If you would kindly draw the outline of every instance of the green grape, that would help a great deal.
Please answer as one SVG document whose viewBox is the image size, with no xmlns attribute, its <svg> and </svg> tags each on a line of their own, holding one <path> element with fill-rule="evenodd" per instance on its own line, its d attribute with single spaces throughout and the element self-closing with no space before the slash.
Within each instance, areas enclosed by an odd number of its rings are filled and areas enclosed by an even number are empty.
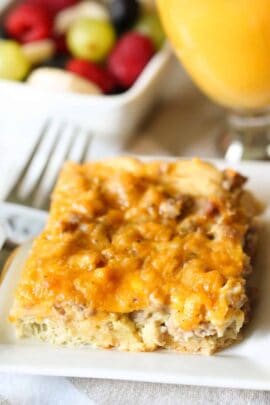
<svg viewBox="0 0 270 405">
<path fill-rule="evenodd" d="M 116 35 L 113 26 L 109 22 L 105 21 L 88 18 L 84 18 L 75 22 L 68 31 L 67 38 L 67 44 L 69 49 L 73 56 L 95 62 L 100 62 L 104 60 L 114 45 L 116 40 Z"/>
<path fill-rule="evenodd" d="M 0 40 L 0 79 L 15 80 L 19 81 L 24 79 L 28 73 L 30 69 L 31 65 L 27 58 L 24 54 L 22 50 L 20 45 L 16 42 L 11 40 Z"/>
<path fill-rule="evenodd" d="M 165 38 L 165 35 L 161 24 L 158 15 L 154 13 L 142 15 L 135 26 L 135 30 L 151 38 L 155 46 L 156 50 L 159 50 L 162 46 L 164 42 Z"/>
</svg>

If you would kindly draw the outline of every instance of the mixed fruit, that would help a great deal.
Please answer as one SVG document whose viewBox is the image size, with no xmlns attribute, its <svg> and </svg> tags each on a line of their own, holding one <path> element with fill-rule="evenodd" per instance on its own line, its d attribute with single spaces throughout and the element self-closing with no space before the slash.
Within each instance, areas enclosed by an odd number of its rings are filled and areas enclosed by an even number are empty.
<svg viewBox="0 0 270 405">
<path fill-rule="evenodd" d="M 0 34 L 0 78 L 21 81 L 25 80 L 30 84 L 41 87 L 92 94 L 115 94 L 125 91 L 132 86 L 155 53 L 162 47 L 165 37 L 159 20 L 154 8 L 148 8 L 137 0 L 111 0 L 106 2 L 87 0 L 25 0 L 13 8 L 6 14 Z"/>
</svg>

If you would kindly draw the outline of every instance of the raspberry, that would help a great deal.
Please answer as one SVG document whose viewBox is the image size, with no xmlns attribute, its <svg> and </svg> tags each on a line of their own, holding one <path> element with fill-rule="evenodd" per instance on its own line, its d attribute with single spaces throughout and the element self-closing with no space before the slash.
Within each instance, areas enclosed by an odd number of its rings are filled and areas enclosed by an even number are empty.
<svg viewBox="0 0 270 405">
<path fill-rule="evenodd" d="M 53 22 L 51 17 L 48 11 L 43 7 L 31 4 L 22 4 L 17 7 L 10 12 L 7 17 L 4 24 L 5 25 L 5 29 L 9 35 L 11 37 L 22 43 L 30 42 L 48 38 L 51 36 L 52 32 Z"/>
<path fill-rule="evenodd" d="M 28 4 L 29 3 L 45 7 L 46 8 L 54 15 L 55 15 L 59 12 L 64 9 L 72 6 L 78 3 L 80 1 L 78 0 L 28 0 Z"/>
<path fill-rule="evenodd" d="M 111 73 L 124 88 L 128 88 L 133 85 L 133 84 L 141 73 L 146 65 L 155 53 L 154 44 L 149 38 L 141 34 L 133 32 L 130 32 L 121 37 L 108 59 L 108 68 Z"/>
<path fill-rule="evenodd" d="M 72 59 L 67 63 L 66 68 L 67 70 L 87 79 L 92 82 L 98 85 L 105 94 L 111 94 L 116 88 L 116 82 L 114 78 L 107 70 L 96 64 L 82 59 Z"/>
</svg>

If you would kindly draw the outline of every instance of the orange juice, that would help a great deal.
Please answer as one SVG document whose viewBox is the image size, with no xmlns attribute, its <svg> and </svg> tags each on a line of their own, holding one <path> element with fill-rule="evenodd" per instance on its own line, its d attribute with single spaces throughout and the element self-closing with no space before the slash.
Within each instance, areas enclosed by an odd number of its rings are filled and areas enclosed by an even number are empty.
<svg viewBox="0 0 270 405">
<path fill-rule="evenodd" d="M 236 108 L 257 108 L 264 107 L 270 104 L 270 0 L 157 0 L 160 13 L 165 29 L 178 55 L 187 71 L 200 88 L 212 98 L 223 105 Z"/>
</svg>

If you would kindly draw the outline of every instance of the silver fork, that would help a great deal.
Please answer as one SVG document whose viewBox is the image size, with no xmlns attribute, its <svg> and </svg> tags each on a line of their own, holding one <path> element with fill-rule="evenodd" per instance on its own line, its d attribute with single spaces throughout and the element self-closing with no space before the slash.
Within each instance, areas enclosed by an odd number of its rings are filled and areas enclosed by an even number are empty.
<svg viewBox="0 0 270 405">
<path fill-rule="evenodd" d="M 67 122 L 62 122 L 54 118 L 45 121 L 37 137 L 30 156 L 17 181 L 10 190 L 5 200 L 41 209 L 47 209 L 49 202 L 49 197 L 59 172 L 63 164 L 66 160 L 70 160 L 79 163 L 89 160 L 119 153 L 126 142 L 126 138 L 118 139 L 101 137 L 93 134 L 88 130 Z"/>
<path fill-rule="evenodd" d="M 113 155 L 118 153 L 124 144 L 125 140 L 103 139 L 97 136 L 93 136 L 88 130 L 78 127 L 66 122 L 61 122 L 55 119 L 46 119 L 35 141 L 30 155 L 18 179 L 10 189 L 6 201 L 13 203 L 45 210 L 48 208 L 50 195 L 56 181 L 59 172 L 63 164 L 67 160 L 71 160 L 79 163 L 89 159 L 96 158 L 106 155 Z M 0 248 L 5 243 L 9 247 L 13 247 L 20 244 L 39 233 L 44 225 L 44 215 L 41 211 L 29 210 L 26 208 L 3 203 L 0 207 Z"/>
<path fill-rule="evenodd" d="M 18 179 L 9 193 L 7 200 L 28 206 L 46 209 L 48 206 L 50 193 L 55 183 L 59 171 L 65 160 L 71 160 L 77 162 L 82 162 L 87 159 L 92 138 L 91 134 L 87 131 L 73 126 L 67 123 L 60 122 L 54 119 L 47 119 L 37 137 L 31 153 L 25 166 Z"/>
<path fill-rule="evenodd" d="M 65 160 L 71 160 L 77 162 L 83 162 L 88 156 L 91 143 L 93 137 L 85 130 L 75 127 L 70 124 L 48 119 L 44 123 L 34 142 L 32 151 L 17 181 L 10 190 L 7 200 L 17 204 L 4 203 L 0 203 L 0 251 L 3 246 L 9 249 L 17 246 L 37 235 L 44 226 L 46 215 L 44 211 L 30 209 L 25 206 L 47 209 L 49 202 L 49 197 L 56 180 L 59 171 Z"/>
</svg>

